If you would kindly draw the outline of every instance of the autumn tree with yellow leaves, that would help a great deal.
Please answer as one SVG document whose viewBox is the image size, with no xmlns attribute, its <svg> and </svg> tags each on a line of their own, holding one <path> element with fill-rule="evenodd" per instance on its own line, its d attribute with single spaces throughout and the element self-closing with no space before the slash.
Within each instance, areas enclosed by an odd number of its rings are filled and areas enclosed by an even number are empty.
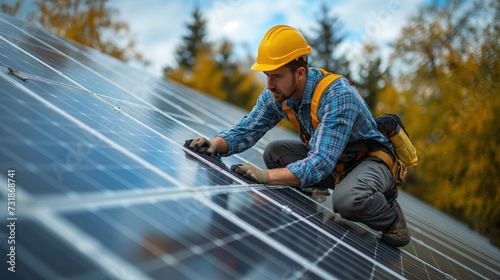
<svg viewBox="0 0 500 280">
<path fill-rule="evenodd" d="M 12 4 L 2 3 L 0 6 L 1 12 L 11 16 L 16 16 L 18 12 L 24 1 L 25 0 L 19 0 Z"/>
<path fill-rule="evenodd" d="M 42 0 L 36 2 L 36 8 L 31 17 L 32 21 L 38 22 L 47 29 L 55 34 L 98 50 L 104 53 L 124 61 L 135 59 L 139 61 L 143 60 L 142 56 L 135 49 L 135 40 L 131 38 L 128 25 L 124 22 L 117 20 L 118 10 L 107 5 L 108 0 Z"/>
<path fill-rule="evenodd" d="M 496 245 L 500 244 L 500 155 L 498 149 L 500 145 L 500 40 L 500 1 L 468 2 L 454 0 L 442 5 L 436 4 L 422 9 L 403 30 L 403 34 L 396 44 L 391 67 L 400 69 L 399 77 L 390 83 L 379 95 L 377 110 L 379 114 L 390 112 L 400 113 L 418 151 L 419 163 L 407 180 L 406 189 L 436 206 L 467 222 L 475 229 L 491 237 Z"/>
<path fill-rule="evenodd" d="M 46 29 L 55 34 L 90 47 L 124 61 L 134 60 L 145 63 L 142 56 L 135 48 L 135 40 L 131 37 L 128 25 L 124 22 L 117 20 L 118 10 L 107 5 L 108 0 L 40 0 L 35 2 L 28 21 L 40 23 Z M 1 11 L 14 17 L 25 2 L 21 0 L 12 5 L 2 4 Z"/>
</svg>

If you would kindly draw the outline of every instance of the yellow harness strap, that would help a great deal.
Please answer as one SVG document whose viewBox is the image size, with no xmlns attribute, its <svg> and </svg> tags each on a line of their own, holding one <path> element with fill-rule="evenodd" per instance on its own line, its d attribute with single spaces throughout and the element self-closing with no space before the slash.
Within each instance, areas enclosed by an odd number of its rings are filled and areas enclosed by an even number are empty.
<svg viewBox="0 0 500 280">
<path fill-rule="evenodd" d="M 323 77 L 320 81 L 316 87 L 311 100 L 311 108 L 310 112 L 311 116 L 312 124 L 315 130 L 316 130 L 317 126 L 319 125 L 320 121 L 317 116 L 317 114 L 319 103 L 323 93 L 327 87 L 337 79 L 343 77 L 340 75 L 334 74 L 327 72 L 326 71 L 322 69 L 317 69 L 320 70 L 324 75 Z"/>
</svg>

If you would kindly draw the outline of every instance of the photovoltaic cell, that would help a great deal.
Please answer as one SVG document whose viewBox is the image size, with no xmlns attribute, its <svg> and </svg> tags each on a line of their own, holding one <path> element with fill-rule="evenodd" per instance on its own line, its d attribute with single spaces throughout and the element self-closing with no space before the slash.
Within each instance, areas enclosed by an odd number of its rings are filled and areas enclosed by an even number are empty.
<svg viewBox="0 0 500 280">
<path fill-rule="evenodd" d="M 380 241 L 380 234 L 363 225 L 347 221 L 331 211 L 331 203 L 318 204 L 294 189 L 284 186 L 259 186 L 240 177 L 227 168 L 234 163 L 248 162 L 263 168 L 262 151 L 269 142 L 276 139 L 296 139 L 295 135 L 279 128 L 274 129 L 249 151 L 226 158 L 199 155 L 184 147 L 184 140 L 202 135 L 209 137 L 239 121 L 246 112 L 208 96 L 133 68 L 96 51 L 58 37 L 44 30 L 0 13 L 0 150 L 0 182 L 7 182 L 7 170 L 16 169 L 16 273 L 8 271 L 7 254 L 11 249 L 6 241 L 10 234 L 3 225 L 1 234 L 2 262 L 0 279 L 378 279 L 500 279 L 500 252 L 484 238 L 453 219 L 401 191 L 398 199 L 405 212 L 412 235 L 411 244 L 402 248 L 393 248 Z M 8 190 L 0 187 L 0 209 L 7 209 Z M 11 74 L 9 67 L 29 79 L 24 81 Z M 8 214 L 6 210 L 0 215 L 7 221 Z"/>
</svg>

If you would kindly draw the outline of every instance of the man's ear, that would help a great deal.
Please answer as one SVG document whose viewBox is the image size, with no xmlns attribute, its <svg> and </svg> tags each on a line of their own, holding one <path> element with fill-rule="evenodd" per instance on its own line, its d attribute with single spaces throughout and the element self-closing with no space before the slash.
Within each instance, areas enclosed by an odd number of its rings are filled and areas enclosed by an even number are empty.
<svg viewBox="0 0 500 280">
<path fill-rule="evenodd" d="M 297 73 L 296 71 L 297 77 L 296 76 L 297 80 L 303 80 L 301 79 L 305 78 L 305 67 L 299 67 L 301 68 L 297 69 Z"/>
</svg>

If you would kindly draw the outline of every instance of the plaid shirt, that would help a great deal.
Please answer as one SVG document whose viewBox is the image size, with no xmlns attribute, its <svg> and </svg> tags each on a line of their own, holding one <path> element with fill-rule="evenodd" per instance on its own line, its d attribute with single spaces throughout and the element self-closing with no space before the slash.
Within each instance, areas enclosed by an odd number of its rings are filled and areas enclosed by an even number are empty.
<svg viewBox="0 0 500 280">
<path fill-rule="evenodd" d="M 315 131 L 311 122 L 310 105 L 313 91 L 323 74 L 315 68 L 309 68 L 306 84 L 300 108 L 294 110 L 299 121 L 307 130 L 311 136 L 309 144 L 310 149 L 306 158 L 292 163 L 287 166 L 297 177 L 301 182 L 301 188 L 316 184 L 331 173 L 341 154 L 348 160 L 353 159 L 355 153 L 343 153 L 347 143 L 363 139 L 371 139 L 390 147 L 389 141 L 377 130 L 377 126 L 365 102 L 354 87 L 344 78 L 338 79 L 326 88 L 318 108 L 317 116 L 321 122 Z M 259 97 L 257 103 L 249 114 L 233 127 L 222 131 L 217 135 L 227 140 L 229 147 L 228 153 L 221 155 L 226 156 L 241 152 L 251 147 L 268 131 L 287 116 L 279 103 L 275 102 L 270 91 L 266 87 Z M 293 100 L 287 99 L 284 104 L 291 108 L 295 108 Z"/>
</svg>

